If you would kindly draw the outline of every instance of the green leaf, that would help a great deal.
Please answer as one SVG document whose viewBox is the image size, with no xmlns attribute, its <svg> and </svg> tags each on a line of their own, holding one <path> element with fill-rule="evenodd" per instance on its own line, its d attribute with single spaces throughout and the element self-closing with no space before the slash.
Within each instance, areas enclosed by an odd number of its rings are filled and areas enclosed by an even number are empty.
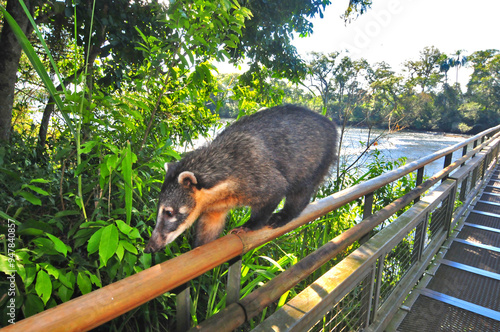
<svg viewBox="0 0 500 332">
<path fill-rule="evenodd" d="M 7 274 L 12 272 L 14 270 L 10 263 L 9 262 L 9 258 L 6 256 L 0 254 L 0 271 Z"/>
<path fill-rule="evenodd" d="M 131 239 L 141 238 L 139 231 L 137 229 L 130 226 L 123 221 L 121 220 L 117 220 L 115 221 L 118 227 L 121 232 L 122 233 L 126 235 Z"/>
<path fill-rule="evenodd" d="M 37 247 L 33 250 L 37 254 L 44 254 L 55 255 L 59 255 L 59 252 L 55 250 L 53 241 L 47 238 L 43 237 L 38 237 L 40 238 L 36 238 L 32 241 L 36 246 Z"/>
<path fill-rule="evenodd" d="M 170 148 L 169 147 L 166 151 L 165 149 L 165 154 L 169 155 L 177 159 L 178 160 L 182 159 L 181 158 L 181 156 L 175 151 Z"/>
<path fill-rule="evenodd" d="M 101 261 L 101 265 L 106 266 L 107 262 L 116 252 L 118 245 L 118 229 L 114 224 L 110 224 L 104 228 L 101 237 L 99 247 L 99 254 Z"/>
<path fill-rule="evenodd" d="M 43 311 L 44 309 L 44 304 L 41 299 L 34 294 L 27 294 L 26 299 L 24 303 L 24 311 L 25 317 L 28 317 Z"/>
<path fill-rule="evenodd" d="M 0 210 L 0 217 L 6 220 L 12 220 L 16 225 L 20 225 L 21 223 L 5 213 L 4 212 Z"/>
<path fill-rule="evenodd" d="M 87 154 L 91 152 L 92 148 L 96 145 L 97 145 L 98 141 L 89 141 L 87 142 L 82 144 L 80 148 L 80 153 L 83 154 Z"/>
<path fill-rule="evenodd" d="M 27 184 L 23 184 L 25 185 L 22 185 L 22 189 L 27 188 L 28 188 L 34 191 L 39 194 L 46 196 L 50 195 L 49 194 L 48 192 L 36 186 Z"/>
<path fill-rule="evenodd" d="M 18 235 L 26 235 L 37 236 L 45 234 L 43 233 L 45 232 L 39 229 L 33 228 L 23 228 L 18 231 Z"/>
<path fill-rule="evenodd" d="M 37 275 L 35 287 L 35 290 L 38 295 L 42 300 L 44 304 L 48 304 L 47 303 L 51 296 L 52 290 L 52 283 L 49 276 L 45 271 L 41 270 L 40 270 Z"/>
<path fill-rule="evenodd" d="M 122 246 L 128 251 L 132 253 L 137 255 L 138 253 L 138 251 L 136 247 L 129 242 L 122 240 L 120 242 L 121 247 Z"/>
<path fill-rule="evenodd" d="M 122 261 L 124 253 L 124 248 L 122 244 L 122 241 L 120 241 L 116 251 L 116 254 L 120 262 Z"/>
<path fill-rule="evenodd" d="M 110 154 L 106 161 L 107 168 L 110 170 L 112 170 L 116 168 L 118 160 L 118 156 L 115 154 L 111 155 Z"/>
<path fill-rule="evenodd" d="M 37 197 L 31 193 L 23 191 L 20 191 L 16 194 L 21 196 L 31 203 L 31 204 L 41 206 L 41 200 Z"/>
<path fill-rule="evenodd" d="M 43 184 L 49 183 L 52 181 L 41 178 L 37 178 L 39 179 L 33 179 L 29 182 L 32 183 L 45 183 Z"/>
<path fill-rule="evenodd" d="M 132 239 L 142 239 L 141 235 L 140 234 L 138 229 L 137 228 L 133 228 L 131 232 L 128 235 L 129 238 Z"/>
<path fill-rule="evenodd" d="M 73 285 L 66 275 L 60 272 L 58 280 L 65 286 L 70 289 L 73 289 Z"/>
<path fill-rule="evenodd" d="M 23 280 L 25 287 L 26 288 L 27 288 L 34 282 L 36 275 L 36 267 L 34 266 L 25 266 L 25 279 L 23 279 Z"/>
<path fill-rule="evenodd" d="M 48 274 L 53 276 L 55 279 L 59 279 L 59 278 L 61 275 L 60 271 L 52 265 L 48 263 L 40 263 L 40 265 Z"/>
<path fill-rule="evenodd" d="M 46 233 L 46 234 L 54 243 L 54 249 L 61 253 L 66 257 L 67 255 L 67 250 L 68 252 L 66 245 L 58 238 L 52 235 L 53 234 Z"/>
<path fill-rule="evenodd" d="M 118 228 L 123 234 L 128 235 L 133 229 L 134 228 L 130 226 L 123 221 L 121 220 L 117 220 L 115 221 L 118 227 Z"/>
<path fill-rule="evenodd" d="M 60 286 L 57 292 L 58 295 L 62 302 L 66 302 L 70 300 L 74 292 L 74 290 L 70 288 L 69 288 L 63 284 L 63 285 Z"/>
<path fill-rule="evenodd" d="M 83 271 L 79 271 L 78 273 L 77 280 L 77 284 L 82 294 L 86 294 L 91 292 L 92 291 L 92 287 L 91 282 L 89 278 Z"/>
<path fill-rule="evenodd" d="M 277 308 L 281 308 L 286 302 L 288 295 L 290 292 L 290 290 L 289 290 L 285 292 L 280 298 L 278 302 Z"/>
<path fill-rule="evenodd" d="M 88 241 L 87 248 L 88 253 L 89 255 L 94 253 L 98 251 L 101 239 L 101 235 L 103 231 L 104 228 L 101 228 L 95 232 L 90 238 Z"/>
<path fill-rule="evenodd" d="M 92 283 L 97 286 L 101 288 L 102 288 L 102 284 L 100 280 L 96 275 L 91 273 L 88 271 L 85 272 L 89 275 L 89 276 Z"/>
</svg>

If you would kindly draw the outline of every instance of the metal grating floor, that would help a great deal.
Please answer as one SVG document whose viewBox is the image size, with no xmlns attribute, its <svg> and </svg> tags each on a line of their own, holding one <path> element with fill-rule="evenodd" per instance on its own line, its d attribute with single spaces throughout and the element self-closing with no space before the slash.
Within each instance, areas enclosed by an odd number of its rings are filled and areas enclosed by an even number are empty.
<svg viewBox="0 0 500 332">
<path fill-rule="evenodd" d="M 479 331 L 484 332 L 500 330 L 500 164 L 486 186 L 480 198 L 462 226 L 461 230 L 452 242 L 443 258 L 437 262 L 439 265 L 432 278 L 426 286 L 418 291 L 420 295 L 411 306 L 408 313 L 402 321 L 397 330 L 402 332 L 421 331 Z"/>
</svg>

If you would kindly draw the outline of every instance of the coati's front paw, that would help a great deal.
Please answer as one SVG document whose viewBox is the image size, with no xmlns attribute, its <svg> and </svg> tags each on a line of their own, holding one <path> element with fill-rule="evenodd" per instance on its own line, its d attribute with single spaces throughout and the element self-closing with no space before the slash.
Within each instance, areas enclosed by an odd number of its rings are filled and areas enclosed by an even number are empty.
<svg viewBox="0 0 500 332">
<path fill-rule="evenodd" d="M 240 226 L 235 228 L 230 231 L 230 234 L 240 234 L 245 233 L 252 230 L 249 228 L 244 226 Z"/>
</svg>

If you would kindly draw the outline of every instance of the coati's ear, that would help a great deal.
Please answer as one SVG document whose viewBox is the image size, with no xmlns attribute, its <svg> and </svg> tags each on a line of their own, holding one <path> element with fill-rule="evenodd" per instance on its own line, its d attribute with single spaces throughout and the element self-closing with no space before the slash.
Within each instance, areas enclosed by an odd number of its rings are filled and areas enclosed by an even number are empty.
<svg viewBox="0 0 500 332">
<path fill-rule="evenodd" d="M 180 184 L 185 187 L 190 187 L 197 184 L 198 183 L 196 178 L 194 174 L 193 173 L 188 171 L 183 171 L 185 172 L 180 173 L 178 179 L 179 184 Z"/>
</svg>

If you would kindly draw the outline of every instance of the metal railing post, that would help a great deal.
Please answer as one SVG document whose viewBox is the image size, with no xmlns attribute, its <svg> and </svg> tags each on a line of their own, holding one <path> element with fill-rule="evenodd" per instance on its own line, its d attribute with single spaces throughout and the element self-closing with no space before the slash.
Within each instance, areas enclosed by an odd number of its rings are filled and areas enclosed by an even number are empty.
<svg viewBox="0 0 500 332">
<path fill-rule="evenodd" d="M 445 156 L 445 157 L 443 169 L 447 167 L 451 164 L 453 153 L 453 152 L 450 153 Z M 441 180 L 441 183 L 445 181 L 448 177 L 448 175 Z"/>
<path fill-rule="evenodd" d="M 362 301 L 363 301 L 361 305 L 366 313 L 365 322 L 365 327 L 368 327 L 372 321 L 372 308 L 373 298 L 375 286 L 375 282 L 377 265 L 374 263 L 369 274 L 370 278 L 370 283 L 369 287 L 363 287 L 363 292 Z M 366 281 L 369 278 L 365 278 Z M 363 310 L 360 311 L 363 312 Z"/>
<path fill-rule="evenodd" d="M 454 181 L 454 184 L 452 189 L 450 190 L 448 198 L 448 204 L 446 213 L 445 218 L 445 224 L 444 226 L 447 233 L 447 239 L 450 235 L 451 229 L 451 223 L 453 219 L 453 213 L 456 200 L 457 185 L 458 185 L 457 181 Z"/>
<path fill-rule="evenodd" d="M 186 284 L 179 287 L 176 299 L 176 316 L 177 320 L 176 325 L 176 331 L 179 332 L 187 331 L 191 326 L 191 308 L 190 287 Z"/>
<path fill-rule="evenodd" d="M 417 175 L 416 182 L 415 186 L 420 186 L 418 185 L 422 184 L 424 175 L 424 166 L 417 170 Z M 420 196 L 414 200 L 414 203 L 418 203 L 416 202 L 420 201 Z"/>
<path fill-rule="evenodd" d="M 239 258 L 234 259 L 229 262 L 230 265 L 228 271 L 227 287 L 226 306 L 227 306 L 238 301 L 240 296 L 241 274 L 242 261 L 240 256 Z"/>
<path fill-rule="evenodd" d="M 412 263 L 414 263 L 421 260 L 422 256 L 422 254 L 425 248 L 426 232 L 428 226 L 429 218 L 429 213 L 427 213 L 424 218 L 417 226 L 415 229 L 415 235 L 413 252 L 412 257 Z"/>
<path fill-rule="evenodd" d="M 478 140 L 474 140 L 473 147 L 474 150 L 477 146 Z M 477 155 L 475 153 L 471 158 L 473 158 Z"/>
<path fill-rule="evenodd" d="M 376 276 L 376 282 L 374 286 L 373 299 L 373 309 L 371 313 L 371 321 L 372 321 L 376 320 L 377 316 L 377 312 L 379 308 L 380 296 L 381 286 L 384 266 L 385 260 L 387 253 L 383 253 L 379 258 L 377 263 Z"/>
<path fill-rule="evenodd" d="M 374 191 L 364 196 L 365 197 L 363 211 L 363 220 L 367 218 L 372 215 L 373 211 L 373 209 Z M 370 239 L 373 234 L 370 232 L 364 236 L 359 240 L 359 244 L 362 244 L 366 242 Z"/>
</svg>

